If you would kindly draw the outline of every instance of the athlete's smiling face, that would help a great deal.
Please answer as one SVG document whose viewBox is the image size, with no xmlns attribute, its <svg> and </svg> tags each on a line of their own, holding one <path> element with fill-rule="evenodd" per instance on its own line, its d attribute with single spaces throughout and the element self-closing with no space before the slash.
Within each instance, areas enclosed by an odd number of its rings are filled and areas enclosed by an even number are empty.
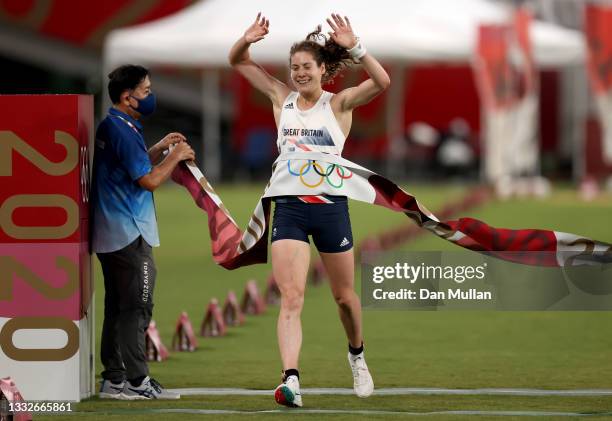
<svg viewBox="0 0 612 421">
<path fill-rule="evenodd" d="M 320 89 L 322 76 L 325 72 L 325 64 L 323 63 L 319 66 L 311 53 L 304 51 L 296 51 L 291 57 L 290 64 L 291 74 L 291 78 L 297 90 L 301 93 L 312 92 Z"/>
</svg>

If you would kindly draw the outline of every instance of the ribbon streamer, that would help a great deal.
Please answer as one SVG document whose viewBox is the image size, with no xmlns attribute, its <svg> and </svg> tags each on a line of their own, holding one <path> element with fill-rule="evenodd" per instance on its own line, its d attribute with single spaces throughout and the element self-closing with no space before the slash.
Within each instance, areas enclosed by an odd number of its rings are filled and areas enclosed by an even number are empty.
<svg viewBox="0 0 612 421">
<path fill-rule="evenodd" d="M 173 180 L 187 189 L 199 207 L 207 213 L 213 257 L 216 263 L 228 269 L 266 262 L 271 197 L 285 195 L 345 195 L 352 199 L 379 205 L 397 212 L 402 212 L 422 228 L 463 248 L 488 254 L 507 261 L 539 266 L 569 266 L 612 262 L 612 245 L 576 235 L 562 232 L 538 229 L 506 229 L 492 227 L 472 217 L 448 221 L 440 221 L 413 196 L 402 189 L 393 182 L 367 169 L 338 156 L 319 152 L 294 152 L 280 155 L 273 166 L 273 174 L 244 231 L 240 230 L 221 200 L 194 162 L 181 163 L 172 174 Z M 317 183 L 322 177 L 338 179 L 322 183 Z M 319 171 L 305 171 L 316 165 L 320 165 Z M 331 165 L 339 170 L 326 172 Z M 342 186 L 337 188 L 341 180 Z"/>
</svg>

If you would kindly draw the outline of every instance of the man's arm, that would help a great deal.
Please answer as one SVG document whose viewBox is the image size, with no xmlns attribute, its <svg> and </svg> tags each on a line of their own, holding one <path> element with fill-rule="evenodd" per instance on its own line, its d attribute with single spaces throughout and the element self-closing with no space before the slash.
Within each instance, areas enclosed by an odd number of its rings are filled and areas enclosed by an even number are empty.
<svg viewBox="0 0 612 421">
<path fill-rule="evenodd" d="M 162 158 L 162 155 L 165 150 L 169 149 L 169 147 L 175 144 L 186 141 L 186 137 L 180 133 L 176 132 L 168 134 L 161 140 L 154 145 L 148 150 L 148 154 L 152 164 L 155 165 L 159 163 Z"/>
<path fill-rule="evenodd" d="M 180 142 L 171 150 L 163 161 L 152 168 L 151 172 L 141 177 L 137 180 L 140 186 L 145 189 L 152 192 L 162 184 L 171 176 L 172 172 L 179 163 L 184 160 L 191 160 L 195 159 L 195 154 L 193 150 L 187 142 Z"/>
</svg>

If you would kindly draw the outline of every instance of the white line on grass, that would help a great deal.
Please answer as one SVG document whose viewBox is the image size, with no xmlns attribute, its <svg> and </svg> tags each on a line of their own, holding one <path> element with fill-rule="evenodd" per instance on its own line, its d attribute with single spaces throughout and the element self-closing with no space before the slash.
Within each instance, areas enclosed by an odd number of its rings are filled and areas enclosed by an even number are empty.
<svg viewBox="0 0 612 421">
<path fill-rule="evenodd" d="M 498 388 L 464 389 L 424 388 L 383 388 L 375 390 L 374 395 L 383 395 L 387 396 L 404 395 L 498 395 L 523 396 L 612 396 L 612 389 L 586 389 L 564 390 L 528 389 L 512 388 Z M 249 396 L 272 395 L 273 390 L 261 390 L 234 388 L 184 388 L 180 389 L 170 389 L 185 396 L 190 395 L 208 396 L 213 395 L 236 395 Z M 353 389 L 345 388 L 302 388 L 301 393 L 307 395 L 350 395 L 354 394 Z"/>
<path fill-rule="evenodd" d="M 343 414 L 366 415 L 393 415 L 416 416 L 459 415 L 490 416 L 525 416 L 568 417 L 603 416 L 611 416 L 612 412 L 600 413 L 584 413 L 568 412 L 546 411 L 506 411 L 484 410 L 465 410 L 421 412 L 401 411 L 373 410 L 353 410 L 331 409 L 291 409 L 257 410 L 207 409 L 175 408 L 162 409 L 144 408 L 143 409 L 125 410 L 89 411 L 75 412 L 71 414 L 88 414 L 97 413 L 112 414 L 116 413 L 129 414 L 172 413 L 209 415 L 232 414 L 254 415 L 261 414 Z"/>
</svg>

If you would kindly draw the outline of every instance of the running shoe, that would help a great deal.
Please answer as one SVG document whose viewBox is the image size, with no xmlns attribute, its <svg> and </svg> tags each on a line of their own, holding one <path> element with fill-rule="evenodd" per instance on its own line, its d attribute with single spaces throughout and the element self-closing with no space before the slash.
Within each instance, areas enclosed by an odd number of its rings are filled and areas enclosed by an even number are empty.
<svg viewBox="0 0 612 421">
<path fill-rule="evenodd" d="M 302 407 L 302 400 L 300 392 L 299 380 L 297 376 L 291 375 L 282 383 L 275 389 L 275 399 L 278 404 L 290 407 Z"/>
<path fill-rule="evenodd" d="M 356 396 L 364 398 L 370 396 L 374 390 L 374 384 L 366 363 L 363 352 L 358 355 L 354 355 L 349 352 L 348 354 L 348 358 L 354 381 L 354 389 Z"/>
</svg>

